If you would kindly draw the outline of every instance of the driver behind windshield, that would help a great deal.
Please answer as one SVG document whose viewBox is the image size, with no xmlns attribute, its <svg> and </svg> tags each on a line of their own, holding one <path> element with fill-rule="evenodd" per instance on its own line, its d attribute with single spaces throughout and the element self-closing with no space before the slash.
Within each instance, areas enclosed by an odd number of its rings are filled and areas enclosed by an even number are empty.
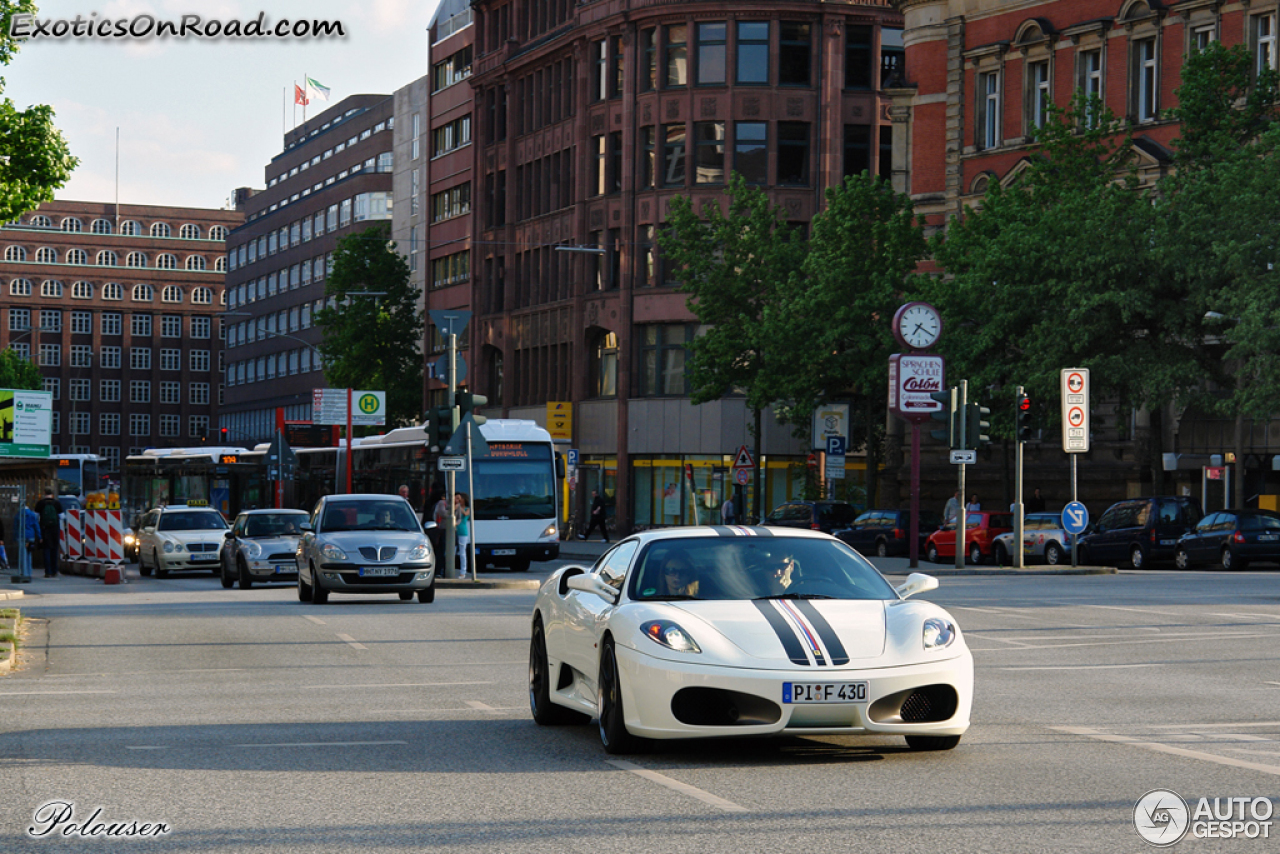
<svg viewBox="0 0 1280 854">
<path fill-rule="evenodd" d="M 697 572 L 685 555 L 681 553 L 675 553 L 668 556 L 664 561 L 662 567 L 661 595 L 676 596 L 687 596 L 696 597 L 700 586 Z"/>
</svg>

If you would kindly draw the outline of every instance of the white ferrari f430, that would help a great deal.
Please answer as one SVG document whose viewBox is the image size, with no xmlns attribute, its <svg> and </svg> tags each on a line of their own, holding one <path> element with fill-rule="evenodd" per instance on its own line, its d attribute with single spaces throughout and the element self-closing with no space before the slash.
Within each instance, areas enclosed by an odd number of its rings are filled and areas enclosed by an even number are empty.
<svg viewBox="0 0 1280 854">
<path fill-rule="evenodd" d="M 917 751 L 955 748 L 969 724 L 973 684 L 973 658 L 952 615 L 936 605 L 907 597 L 936 588 L 935 578 L 914 573 L 896 590 L 861 554 L 829 535 L 801 530 L 727 526 L 665 529 L 637 534 L 618 542 L 589 568 L 569 565 L 555 572 L 539 589 L 532 619 L 529 676 L 530 703 L 535 722 L 545 725 L 598 721 L 601 740 L 609 754 L 632 752 L 646 739 L 838 734 L 899 734 Z"/>
</svg>

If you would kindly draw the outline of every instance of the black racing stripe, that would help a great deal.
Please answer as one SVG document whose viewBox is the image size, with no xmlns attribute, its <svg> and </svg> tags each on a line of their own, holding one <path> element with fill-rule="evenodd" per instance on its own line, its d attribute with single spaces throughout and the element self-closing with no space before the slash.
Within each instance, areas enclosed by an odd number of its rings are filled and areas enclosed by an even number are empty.
<svg viewBox="0 0 1280 854">
<path fill-rule="evenodd" d="M 835 632 L 811 601 L 805 600 L 797 600 L 793 603 L 808 620 L 817 632 L 830 657 L 833 666 L 841 666 L 849 663 L 849 657 L 840 640 Z"/>
<path fill-rule="evenodd" d="M 718 536 L 725 537 L 736 536 L 731 527 L 720 525 L 715 526 L 711 526 L 712 531 Z"/>
<path fill-rule="evenodd" d="M 755 600 L 754 604 L 768 622 L 775 632 L 791 662 L 795 664 L 809 666 L 809 661 L 802 645 L 788 622 L 775 608 L 771 602 L 766 600 Z"/>
</svg>

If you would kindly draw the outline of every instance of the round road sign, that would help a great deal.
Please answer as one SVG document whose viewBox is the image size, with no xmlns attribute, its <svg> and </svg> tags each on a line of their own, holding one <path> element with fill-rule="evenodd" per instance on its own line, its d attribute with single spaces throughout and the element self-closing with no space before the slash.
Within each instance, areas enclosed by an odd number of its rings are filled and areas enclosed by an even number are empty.
<svg viewBox="0 0 1280 854">
<path fill-rule="evenodd" d="M 1080 407 L 1074 406 L 1069 408 L 1068 413 L 1068 422 L 1073 427 L 1081 427 L 1084 422 L 1084 410 Z"/>
<path fill-rule="evenodd" d="M 750 478 L 750 469 L 736 469 L 734 472 L 734 476 L 735 482 L 739 485 L 744 486 L 748 485 Z"/>
</svg>

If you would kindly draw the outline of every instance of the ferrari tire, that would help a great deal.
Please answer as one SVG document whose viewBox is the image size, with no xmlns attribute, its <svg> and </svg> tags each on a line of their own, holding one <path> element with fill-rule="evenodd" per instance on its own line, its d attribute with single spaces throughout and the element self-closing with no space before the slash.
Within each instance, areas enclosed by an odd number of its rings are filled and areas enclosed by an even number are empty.
<svg viewBox="0 0 1280 854">
<path fill-rule="evenodd" d="M 605 751 L 612 755 L 624 755 L 636 752 L 640 746 L 640 740 L 626 729 L 623 699 L 614 645 L 611 639 L 602 644 L 598 685 L 598 712 L 599 732 Z"/>
<path fill-rule="evenodd" d="M 550 674 L 545 642 L 545 635 L 542 625 L 539 621 L 534 624 L 530 645 L 529 672 L 529 697 L 532 716 L 536 723 L 543 726 L 553 726 L 588 723 L 590 718 L 582 713 L 554 704 L 550 699 Z"/>
<path fill-rule="evenodd" d="M 1045 564 L 1052 566 L 1057 566 L 1062 562 L 1063 554 L 1063 549 L 1057 542 L 1051 542 L 1046 546 L 1044 554 Z"/>
<path fill-rule="evenodd" d="M 936 545 L 931 543 L 927 548 L 926 556 L 928 561 L 932 563 L 939 563 L 939 553 Z"/>
<path fill-rule="evenodd" d="M 913 751 L 942 751 L 954 749 L 962 739 L 960 735 L 944 736 L 906 735 L 907 746 Z"/>
</svg>

